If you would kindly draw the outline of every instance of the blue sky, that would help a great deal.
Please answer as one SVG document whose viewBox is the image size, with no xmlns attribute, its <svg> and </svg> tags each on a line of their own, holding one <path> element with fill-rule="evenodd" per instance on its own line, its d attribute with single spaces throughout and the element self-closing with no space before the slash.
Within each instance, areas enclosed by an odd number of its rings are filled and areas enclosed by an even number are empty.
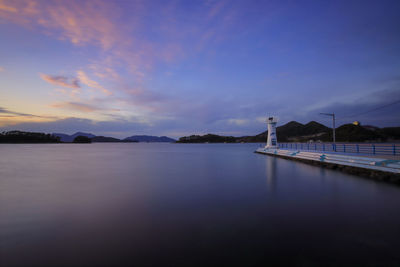
<svg viewBox="0 0 400 267">
<path fill-rule="evenodd" d="M 265 130 L 266 115 L 278 115 L 281 124 L 294 120 L 305 123 L 313 119 L 330 126 L 330 119 L 319 115 L 320 112 L 336 112 L 339 124 L 357 121 L 382 127 L 400 125 L 400 105 L 396 104 L 359 116 L 351 116 L 400 100 L 400 17 L 400 2 L 396 1 L 99 1 L 54 1 L 26 0 L 14 1 L 0 0 L 0 130 L 12 129 L 72 133 L 78 131 L 88 131 L 98 134 L 124 137 L 135 134 L 167 135 L 173 137 L 194 134 L 214 133 L 228 135 L 253 135 Z"/>
</svg>

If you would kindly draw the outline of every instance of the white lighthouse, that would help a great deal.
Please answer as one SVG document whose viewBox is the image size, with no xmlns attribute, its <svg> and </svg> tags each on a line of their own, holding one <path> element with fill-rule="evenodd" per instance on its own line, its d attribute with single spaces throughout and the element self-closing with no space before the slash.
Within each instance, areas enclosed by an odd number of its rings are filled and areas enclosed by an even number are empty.
<svg viewBox="0 0 400 267">
<path fill-rule="evenodd" d="M 270 149 L 276 149 L 278 145 L 277 140 L 276 130 L 277 118 L 275 117 L 269 117 L 267 120 L 268 130 L 268 134 L 267 143 L 265 147 L 265 148 Z"/>
</svg>

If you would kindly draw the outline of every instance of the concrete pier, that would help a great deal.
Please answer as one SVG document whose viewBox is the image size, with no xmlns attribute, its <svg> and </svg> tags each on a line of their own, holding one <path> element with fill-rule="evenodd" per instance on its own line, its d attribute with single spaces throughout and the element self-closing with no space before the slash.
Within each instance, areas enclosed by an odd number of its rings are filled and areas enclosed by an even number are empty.
<svg viewBox="0 0 400 267">
<path fill-rule="evenodd" d="M 254 152 L 263 154 L 301 161 L 334 169 L 336 169 L 353 174 L 369 177 L 374 179 L 388 181 L 394 183 L 400 184 L 400 160 L 380 158 L 354 156 L 336 153 L 332 153 L 314 152 L 297 150 L 275 149 L 270 149 L 262 147 Z"/>
</svg>

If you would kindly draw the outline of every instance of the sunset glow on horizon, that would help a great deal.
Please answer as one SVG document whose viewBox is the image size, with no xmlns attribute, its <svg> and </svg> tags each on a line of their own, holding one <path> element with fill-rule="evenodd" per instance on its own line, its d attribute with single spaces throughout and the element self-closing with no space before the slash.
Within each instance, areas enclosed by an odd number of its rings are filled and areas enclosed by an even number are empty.
<svg viewBox="0 0 400 267">
<path fill-rule="evenodd" d="M 185 135 L 211 133 L 236 136 L 257 134 L 265 130 L 265 121 L 267 114 L 277 115 L 282 123 L 294 120 L 305 123 L 315 120 L 330 126 L 329 118 L 319 116 L 319 112 L 336 112 L 339 125 L 356 120 L 379 127 L 400 125 L 400 105 L 392 105 L 371 114 L 352 116 L 400 99 L 400 43 L 399 24 L 400 1 L 311 1 L 305 2 L 253 1 L 84 1 L 0 0 L 0 130 L 17 130 L 72 133 L 82 131 L 121 138 L 135 134 L 165 135 L 177 138 Z"/>
</svg>

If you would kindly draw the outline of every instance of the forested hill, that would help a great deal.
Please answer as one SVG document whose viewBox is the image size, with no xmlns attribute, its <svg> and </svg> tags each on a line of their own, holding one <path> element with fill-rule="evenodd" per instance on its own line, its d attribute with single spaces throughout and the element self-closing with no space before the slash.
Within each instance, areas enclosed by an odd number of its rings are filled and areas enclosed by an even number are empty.
<svg viewBox="0 0 400 267">
<path fill-rule="evenodd" d="M 376 142 L 380 142 L 400 140 L 400 127 L 392 127 L 380 128 L 372 126 L 365 126 L 350 124 L 346 124 L 336 128 L 336 140 L 339 142 L 363 142 L 367 141 Z M 332 140 L 332 129 L 314 121 L 304 124 L 294 121 L 292 121 L 284 125 L 277 127 L 278 142 L 298 142 L 319 141 L 323 141 L 328 142 Z M 267 138 L 267 131 L 266 131 L 254 136 L 245 136 L 241 137 L 223 136 L 209 134 L 201 136 L 195 135 L 183 137 L 178 140 L 178 143 L 222 143 L 259 142 L 266 142 Z"/>
<path fill-rule="evenodd" d="M 9 132 L 4 132 L 0 133 L 0 143 L 60 143 L 60 138 L 49 134 L 34 132 L 12 131 L 7 131 Z"/>
<path fill-rule="evenodd" d="M 157 136 L 139 135 L 133 135 L 135 136 L 131 136 L 124 139 L 122 139 L 126 141 L 141 142 L 156 142 L 171 143 L 177 141 L 173 139 L 166 136 Z"/>
</svg>

